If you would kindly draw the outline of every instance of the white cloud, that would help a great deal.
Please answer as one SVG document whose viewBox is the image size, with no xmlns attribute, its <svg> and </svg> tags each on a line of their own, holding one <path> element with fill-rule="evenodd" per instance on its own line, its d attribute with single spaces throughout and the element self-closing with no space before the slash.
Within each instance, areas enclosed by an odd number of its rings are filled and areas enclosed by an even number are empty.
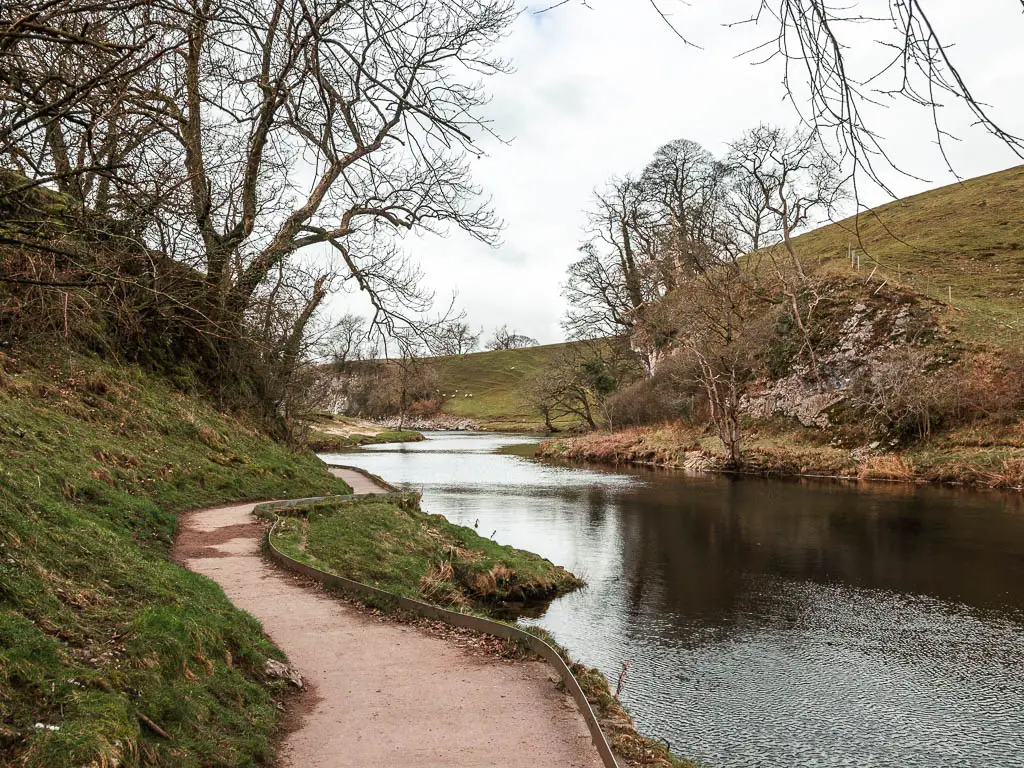
<svg viewBox="0 0 1024 768">
<path fill-rule="evenodd" d="M 795 125 L 797 113 L 784 97 L 779 64 L 756 65 L 741 53 L 764 39 L 765 31 L 749 26 L 727 28 L 721 25 L 753 10 L 757 0 L 727 3 L 711 0 L 672 4 L 674 22 L 704 49 L 685 46 L 658 18 L 647 0 L 592 0 L 592 10 L 574 2 L 538 17 L 527 7 L 499 51 L 515 65 L 515 72 L 489 81 L 493 99 L 486 113 L 508 145 L 487 138 L 481 144 L 486 155 L 475 163 L 474 174 L 506 223 L 502 246 L 494 251 L 461 234 L 407 238 L 406 247 L 422 266 L 428 282 L 442 299 L 455 290 L 471 324 L 491 328 L 505 323 L 546 343 L 561 340 L 559 321 L 565 309 L 559 289 L 566 269 L 575 256 L 591 191 L 610 176 L 640 170 L 657 147 L 680 136 L 698 141 L 719 155 L 727 142 L 761 121 Z M 996 116 L 1007 125 L 1024 131 L 1024 105 L 1017 95 L 1024 89 L 1019 41 L 1023 24 L 992 25 L 992 19 L 1008 19 L 1004 0 L 930 0 L 929 9 L 936 24 L 953 32 L 956 60 L 982 99 L 994 105 Z M 893 178 L 895 190 L 902 195 L 951 181 L 934 146 L 928 115 L 898 105 L 874 115 L 894 158 L 930 183 Z M 963 140 L 951 148 L 956 168 L 964 177 L 1002 169 L 1019 161 L 1004 147 L 978 129 L 971 129 L 966 115 L 952 110 L 949 120 Z M 885 201 L 875 192 L 867 194 L 872 204 Z"/>
</svg>

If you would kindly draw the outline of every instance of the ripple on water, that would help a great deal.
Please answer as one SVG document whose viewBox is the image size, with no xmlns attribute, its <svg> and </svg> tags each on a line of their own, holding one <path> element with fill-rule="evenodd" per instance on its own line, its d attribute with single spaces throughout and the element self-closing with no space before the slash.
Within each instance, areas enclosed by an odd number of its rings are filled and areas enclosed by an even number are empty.
<svg viewBox="0 0 1024 768">
<path fill-rule="evenodd" d="M 624 636 L 626 643 L 608 655 L 635 658 L 623 698 L 643 729 L 665 736 L 685 754 L 715 766 L 1017 766 L 1024 763 L 1024 632 L 1011 620 L 980 616 L 966 608 L 923 598 L 790 581 L 763 591 L 787 595 L 786 611 L 775 605 L 757 622 L 758 605 L 750 605 L 751 627 L 724 640 L 696 627 L 691 643 L 659 642 L 659 622 L 646 622 Z M 556 618 L 551 627 L 560 637 L 562 625 Z"/>
</svg>

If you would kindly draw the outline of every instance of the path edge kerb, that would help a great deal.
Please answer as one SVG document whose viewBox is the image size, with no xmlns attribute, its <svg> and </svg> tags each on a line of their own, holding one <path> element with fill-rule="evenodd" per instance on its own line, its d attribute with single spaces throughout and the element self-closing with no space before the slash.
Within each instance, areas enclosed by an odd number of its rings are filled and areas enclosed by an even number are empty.
<svg viewBox="0 0 1024 768">
<path fill-rule="evenodd" d="M 593 741 L 605 768 L 620 768 L 585 694 L 561 655 L 551 646 L 539 638 L 516 627 L 476 616 L 459 613 L 399 595 L 353 580 L 323 571 L 295 559 L 276 548 L 273 542 L 273 533 L 280 518 L 273 514 L 274 510 L 314 503 L 321 501 L 354 501 L 366 498 L 392 498 L 395 493 L 319 497 L 258 503 L 254 506 L 253 513 L 262 516 L 273 515 L 275 519 L 266 536 L 267 552 L 272 560 L 283 567 L 329 587 L 353 593 L 380 597 L 393 602 L 406 611 L 428 618 L 443 621 L 451 625 L 523 643 L 553 666 L 558 671 L 567 690 L 574 700 L 587 725 Z M 362 473 L 389 489 L 394 487 L 367 472 Z"/>
</svg>

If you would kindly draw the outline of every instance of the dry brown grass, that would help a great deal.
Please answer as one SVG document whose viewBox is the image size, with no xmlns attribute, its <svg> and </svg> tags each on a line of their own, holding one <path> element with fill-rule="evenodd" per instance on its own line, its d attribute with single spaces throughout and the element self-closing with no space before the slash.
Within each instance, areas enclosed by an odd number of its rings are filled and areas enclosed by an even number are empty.
<svg viewBox="0 0 1024 768">
<path fill-rule="evenodd" d="M 980 473 L 983 479 L 984 484 L 996 488 L 1009 488 L 1024 489 L 1024 459 L 1010 459 L 1002 461 L 1002 470 L 997 472 L 990 471 Z"/>
<path fill-rule="evenodd" d="M 872 456 L 864 461 L 858 469 L 858 478 L 863 479 L 871 479 L 909 481 L 915 480 L 916 474 L 912 462 L 898 455 L 888 454 L 884 455 Z"/>
</svg>

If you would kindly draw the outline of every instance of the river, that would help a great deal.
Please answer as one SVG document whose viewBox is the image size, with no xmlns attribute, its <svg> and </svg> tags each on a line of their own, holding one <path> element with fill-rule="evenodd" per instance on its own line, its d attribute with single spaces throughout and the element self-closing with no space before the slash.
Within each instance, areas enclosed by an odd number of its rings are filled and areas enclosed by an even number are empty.
<svg viewBox="0 0 1024 768">
<path fill-rule="evenodd" d="M 556 600 L 535 622 L 551 631 L 573 656 L 602 670 L 614 683 L 624 662 L 630 662 L 621 696 L 643 733 L 667 739 L 674 752 L 717 768 L 788 768 L 848 766 L 994 768 L 1024 766 L 1024 504 L 1020 496 L 908 485 L 742 479 L 634 469 L 609 470 L 552 465 L 509 453 L 508 445 L 526 455 L 534 438 L 492 434 L 430 433 L 423 443 L 374 446 L 324 459 L 357 466 L 424 493 L 424 508 L 511 545 L 535 551 L 586 578 L 588 588 Z"/>
</svg>

